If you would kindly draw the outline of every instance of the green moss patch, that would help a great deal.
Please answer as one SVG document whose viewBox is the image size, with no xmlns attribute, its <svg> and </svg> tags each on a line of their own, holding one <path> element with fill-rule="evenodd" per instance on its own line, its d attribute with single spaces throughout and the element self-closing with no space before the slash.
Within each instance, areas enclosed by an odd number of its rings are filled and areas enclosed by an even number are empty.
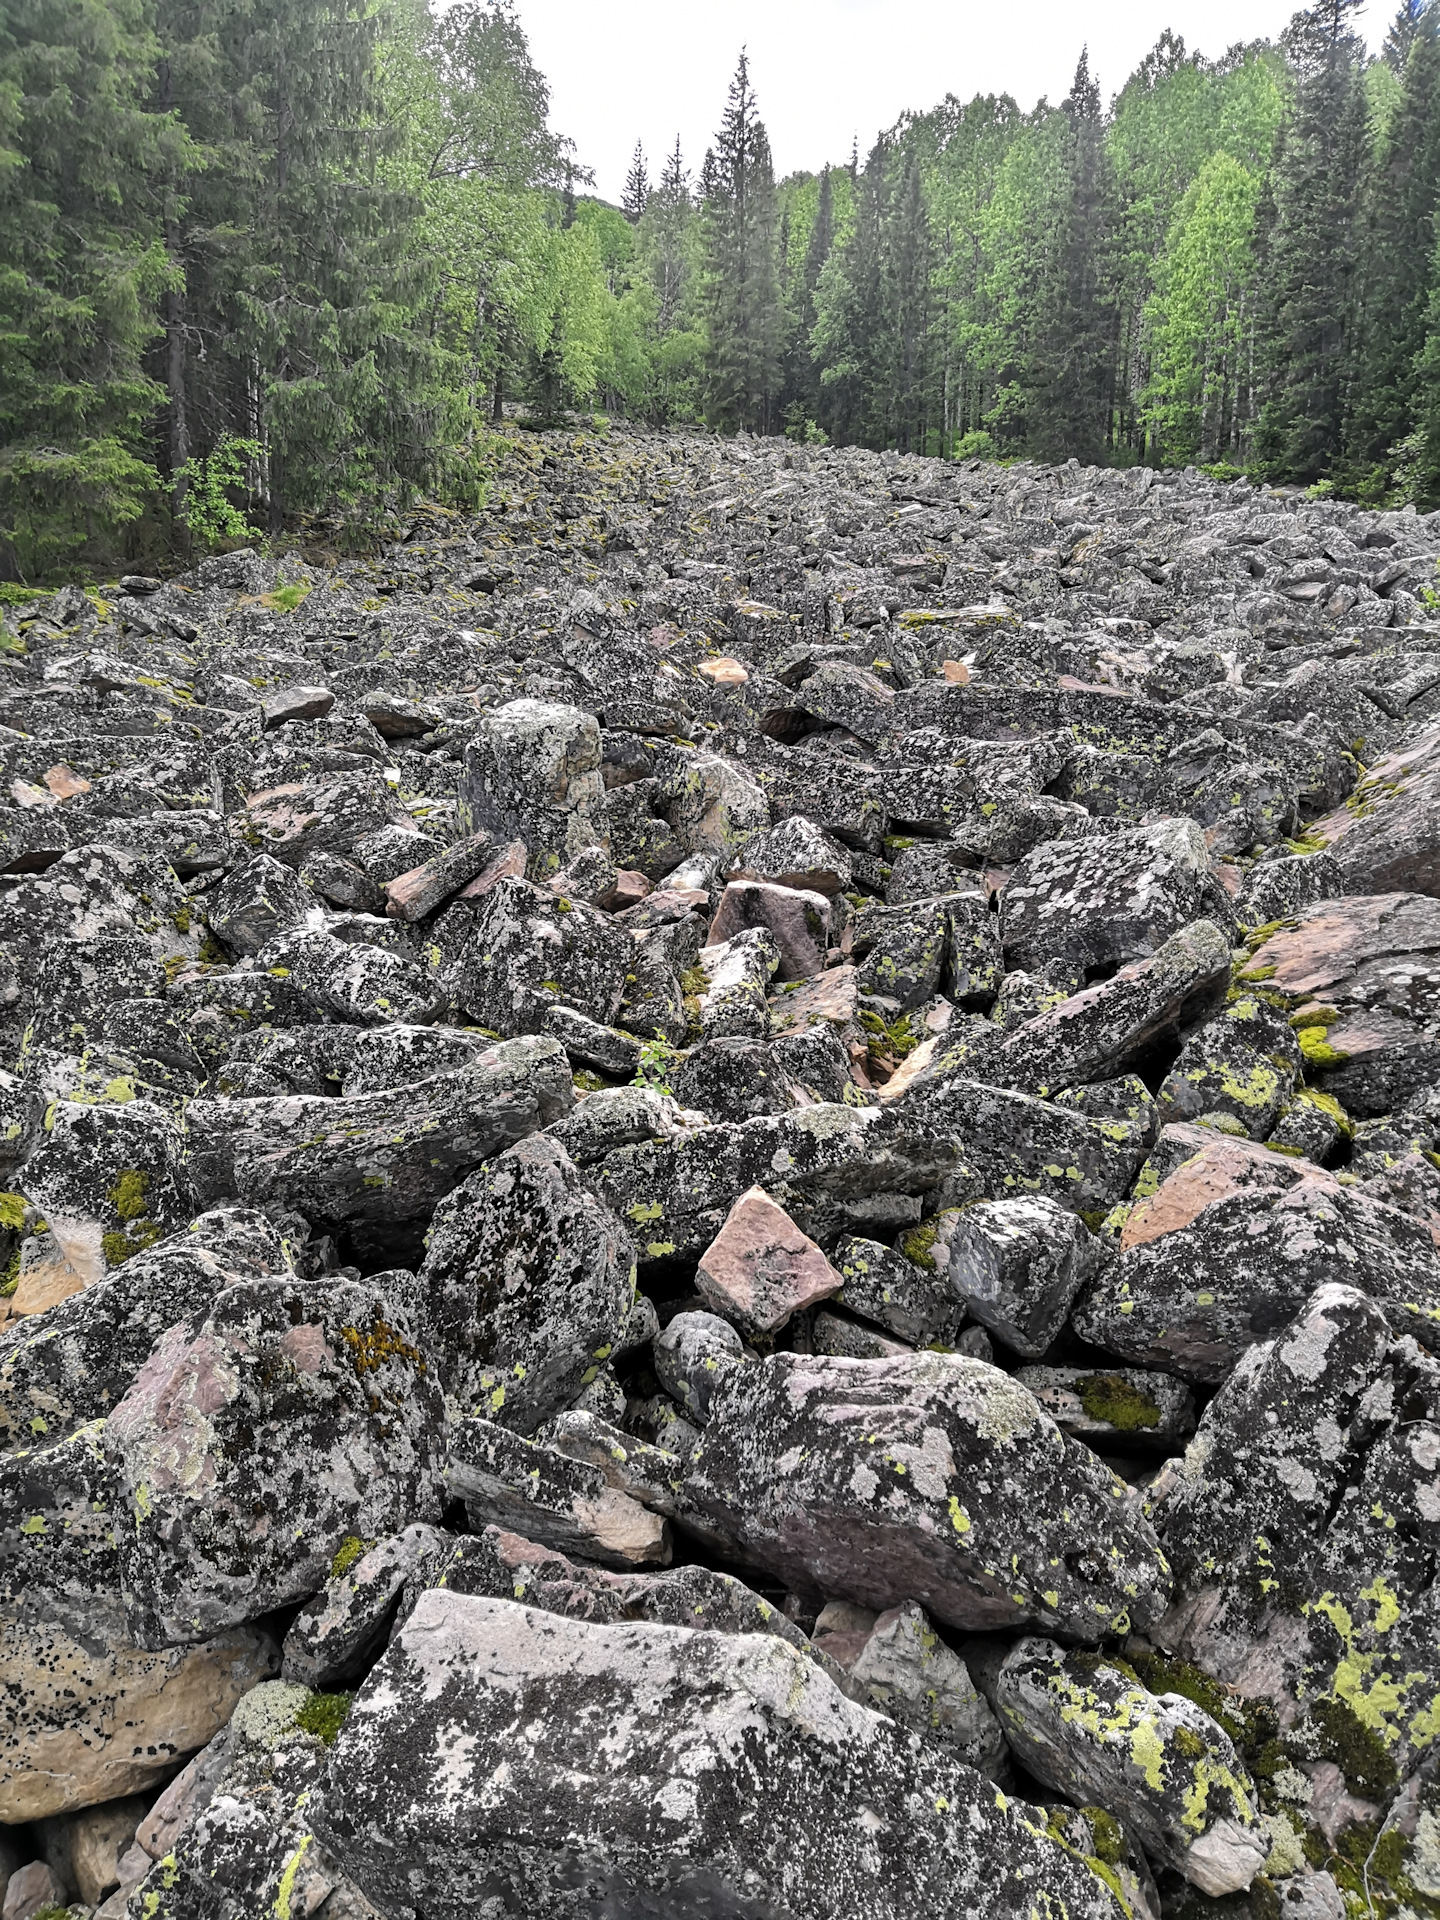
<svg viewBox="0 0 1440 1920">
<path fill-rule="evenodd" d="M 1088 1418 L 1106 1422 L 1118 1431 L 1135 1431 L 1153 1429 L 1160 1424 L 1161 1409 L 1149 1395 L 1119 1375 L 1099 1374 L 1081 1377 L 1073 1385 Z"/>
</svg>

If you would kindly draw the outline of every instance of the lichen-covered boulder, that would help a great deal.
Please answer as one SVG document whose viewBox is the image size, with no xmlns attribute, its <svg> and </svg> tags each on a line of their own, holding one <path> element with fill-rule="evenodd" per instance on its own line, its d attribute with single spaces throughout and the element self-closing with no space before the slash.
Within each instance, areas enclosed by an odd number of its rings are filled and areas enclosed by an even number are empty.
<svg viewBox="0 0 1440 1920">
<path fill-rule="evenodd" d="M 0 1691 L 8 1704 L 0 1739 L 0 1822 L 14 1826 L 159 1785 L 179 1760 L 214 1737 L 245 1693 L 276 1671 L 280 1650 L 265 1627 L 240 1624 L 178 1646 L 146 1650 L 127 1629 L 119 1596 L 118 1530 L 123 1523 L 116 1477 L 96 1422 L 64 1440 L 0 1459 Z"/>
<path fill-rule="evenodd" d="M 716 754 L 686 754 L 664 783 L 672 832 L 684 852 L 728 855 L 770 825 L 770 806 L 762 789 L 744 772 Z"/>
<path fill-rule="evenodd" d="M 316 1689 L 332 1690 L 363 1675 L 383 1645 L 405 1586 L 418 1570 L 444 1557 L 455 1537 L 432 1525 L 416 1524 L 369 1544 L 357 1535 L 347 1536 L 335 1553 L 326 1584 L 304 1604 L 287 1632 L 282 1647 L 282 1678 L 290 1683 Z"/>
<path fill-rule="evenodd" d="M 1290 1725 L 1304 1716 L 1303 1751 L 1313 1760 L 1335 1759 L 1366 1798 L 1380 1801 L 1435 1743 L 1440 1726 L 1440 1603 L 1434 1581 L 1434 1540 L 1440 1505 L 1440 1364 L 1410 1339 L 1394 1340 L 1380 1306 L 1352 1287 L 1325 1283 L 1275 1338 L 1248 1351 L 1208 1406 L 1183 1460 L 1170 1463 L 1153 1492 L 1153 1516 L 1176 1569 L 1176 1601 L 1155 1638 L 1246 1695 L 1270 1700 Z"/>
<path fill-rule="evenodd" d="M 286 981 L 287 990 L 306 1018 L 378 1026 L 396 1022 L 422 1022 L 433 1016 L 444 1003 L 444 994 L 433 974 L 398 955 L 371 944 L 343 941 L 325 927 L 306 927 L 281 933 L 255 955 L 255 966 Z"/>
<path fill-rule="evenodd" d="M 962 1763 L 848 1699 L 798 1651 L 770 1635 L 728 1636 L 634 1623 L 597 1626 L 494 1600 L 426 1593 L 351 1710 L 312 1821 L 325 1846 L 380 1906 L 479 1917 L 488 1905 L 555 1920 L 592 1910 L 707 1915 L 777 1912 L 808 1920 L 862 1912 L 876 1920 L 988 1920 L 1062 1905 L 1071 1920 L 1111 1920 L 1120 1911 L 1102 1882 L 1046 1837 L 1039 1812 L 1005 1798 Z"/>
<path fill-rule="evenodd" d="M 1099 1448 L 1168 1450 L 1195 1430 L 1195 1396 L 1189 1387 L 1172 1375 L 1138 1369 L 1047 1365 L 1018 1368 L 1014 1377 L 1029 1390 L 1063 1430 Z"/>
<path fill-rule="evenodd" d="M 1217 1898 L 1247 1889 L 1269 1854 L 1268 1837 L 1258 1822 L 1253 1785 L 1228 1735 L 1199 1705 L 1177 1693 L 1151 1694 L 1126 1667 L 1034 1637 L 1022 1640 L 1006 1657 L 996 1680 L 997 1705 L 1006 1736 L 1022 1764 L 1039 1779 L 1078 1804 L 1097 1804 L 1116 1814 L 1140 1837 L 1148 1854 Z"/>
<path fill-rule="evenodd" d="M 982 1202 L 964 1209 L 944 1211 L 903 1237 L 902 1249 L 916 1264 L 929 1269 L 965 1312 L 1014 1352 L 1032 1360 L 1043 1354 L 1061 1332 L 1075 1297 L 1095 1265 L 1095 1245 L 1083 1221 L 1051 1199 L 1038 1195 Z"/>
<path fill-rule="evenodd" d="M 1240 1124 L 1251 1138 L 1265 1138 L 1295 1091 L 1302 1071 L 1302 1053 L 1288 1020 L 1251 994 L 1243 994 L 1222 1013 L 1190 1034 L 1158 1093 L 1160 1112 L 1164 1121 L 1203 1120 L 1212 1125 L 1218 1115 Z"/>
<path fill-rule="evenodd" d="M 953 1345 L 965 1322 L 965 1309 L 948 1285 L 948 1275 L 932 1260 L 918 1260 L 900 1251 L 868 1238 L 847 1235 L 837 1243 L 833 1261 L 844 1283 L 838 1301 L 851 1311 L 884 1327 L 913 1346 Z"/>
<path fill-rule="evenodd" d="M 53 1110 L 46 1135 L 21 1174 L 22 1190 L 44 1217 L 54 1243 L 84 1287 L 93 1284 L 188 1220 L 191 1196 L 183 1162 L 183 1136 L 173 1117 L 148 1100 L 132 1100 L 114 1105 L 88 1106 L 60 1102 Z"/>
<path fill-rule="evenodd" d="M 478 1026 L 507 1037 L 541 1030 L 551 1006 L 568 1006 L 602 1024 L 612 1023 L 619 1010 L 635 951 L 631 935 L 604 913 L 515 877 L 501 879 L 480 901 L 460 949 L 441 976 L 454 1001 Z"/>
<path fill-rule="evenodd" d="M 739 1333 L 729 1321 L 713 1313 L 684 1311 L 674 1315 L 653 1339 L 652 1354 L 655 1371 L 663 1387 L 695 1422 L 703 1424 L 708 1418 L 713 1399 L 730 1372 L 744 1364 L 745 1356 Z"/>
<path fill-rule="evenodd" d="M 204 918 L 212 933 L 230 952 L 241 955 L 256 954 L 276 936 L 302 924 L 315 902 L 292 868 L 266 854 L 256 853 L 207 892 L 204 902 Z"/>
<path fill-rule="evenodd" d="M 526 1036 L 484 1048 L 467 1066 L 427 1077 L 417 1083 L 336 1098 L 315 1094 L 237 1099 L 206 1098 L 192 1102 L 186 1114 L 191 1179 L 203 1204 L 216 1205 L 237 1199 L 295 1207 L 313 1222 L 384 1223 L 427 1219 L 456 1180 L 515 1141 L 563 1117 L 575 1102 L 573 1084 L 562 1048 L 554 1039 Z"/>
<path fill-rule="evenodd" d="M 1089 1285 L 1072 1314 L 1075 1330 L 1089 1342 L 1134 1364 L 1174 1369 L 1190 1380 L 1222 1381 L 1248 1347 L 1279 1332 L 1318 1286 L 1342 1276 L 1381 1302 L 1397 1330 L 1412 1329 L 1422 1338 L 1440 1321 L 1440 1256 L 1423 1222 L 1312 1169 L 1282 1193 L 1256 1184 L 1221 1195 L 1172 1228 L 1122 1250 Z M 1161 1225 L 1168 1181 L 1154 1195 L 1152 1221 Z M 1186 1178 L 1183 1166 L 1171 1178 L 1178 1184 Z"/>
<path fill-rule="evenodd" d="M 1200 827 L 1188 818 L 1172 818 L 1092 839 L 1046 841 L 1015 867 L 1001 898 L 1001 936 L 1008 965 L 1030 970 L 1048 960 L 1063 958 L 1085 971 L 1146 958 L 1182 927 L 1206 918 L 1227 931 L 1234 925 L 1233 908 L 1217 877 Z"/>
<path fill-rule="evenodd" d="M 88 1288 L 0 1332 L 0 1450 L 58 1440 L 77 1427 L 106 1416 L 121 1399 L 164 1331 L 207 1305 L 225 1286 L 247 1279 L 292 1277 L 292 1253 L 268 1217 L 245 1208 L 204 1214 Z"/>
<path fill-rule="evenodd" d="M 574 1400 L 619 1344 L 634 1300 L 634 1259 L 629 1237 L 615 1216 L 587 1190 L 568 1155 L 555 1139 L 538 1134 L 496 1157 L 448 1195 L 435 1213 L 419 1278 L 428 1338 L 447 1390 L 461 1406 L 525 1435 Z"/>
<path fill-rule="evenodd" d="M 575 707 L 528 698 L 509 702 L 487 714 L 467 744 L 460 792 L 462 816 L 471 832 L 484 828 L 502 840 L 517 835 L 525 841 L 533 861 L 544 862 L 552 872 L 583 847 L 607 844 L 602 806 L 601 731 L 595 716 Z"/>
<path fill-rule="evenodd" d="M 1085 1641 L 1147 1625 L 1163 1612 L 1169 1590 L 1168 1567 L 1148 1523 L 1130 1508 L 1123 1483 L 1086 1449 L 1067 1440 L 1030 1395 L 993 1366 L 960 1355 L 927 1353 L 878 1362 L 783 1353 L 730 1375 L 717 1394 L 685 1491 L 686 1523 L 731 1543 L 799 1593 L 849 1599 L 881 1611 L 913 1598 L 942 1622 L 976 1628 L 1044 1626 Z"/>
<path fill-rule="evenodd" d="M 337 1549 L 349 1536 L 373 1537 L 438 1517 L 443 1411 L 439 1382 L 401 1306 L 367 1282 L 249 1282 L 225 1289 L 204 1314 L 166 1334 L 105 1426 L 105 1444 L 119 1476 L 122 1587 L 131 1628 L 140 1644 L 157 1647 L 197 1639 L 311 1595 L 324 1584 Z"/>
<path fill-rule="evenodd" d="M 954 1748 L 967 1763 L 996 1778 L 1003 1763 L 1004 1738 L 988 1703 L 975 1687 L 963 1661 L 940 1638 L 922 1608 L 911 1603 L 877 1615 L 844 1603 L 829 1605 L 817 1619 L 815 1644 L 858 1684 L 863 1699 L 896 1720 Z"/>
</svg>

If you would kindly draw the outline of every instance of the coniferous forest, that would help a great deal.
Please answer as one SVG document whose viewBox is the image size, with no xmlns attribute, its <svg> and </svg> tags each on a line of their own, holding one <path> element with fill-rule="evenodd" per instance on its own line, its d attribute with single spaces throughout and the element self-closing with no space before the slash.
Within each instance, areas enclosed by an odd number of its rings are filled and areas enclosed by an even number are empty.
<svg viewBox="0 0 1440 1920">
<path fill-rule="evenodd" d="M 363 544 L 418 495 L 462 506 L 484 498 L 498 420 L 556 420 L 572 409 L 928 454 L 1204 467 L 1319 488 L 1373 505 L 1440 502 L 1440 288 L 1434 214 L 1440 175 L 1440 8 L 1405 0 L 1374 58 L 1356 33 L 1357 0 L 1320 0 L 1281 37 L 1206 57 L 1167 32 L 1111 99 L 1082 51 L 1068 97 L 1026 109 L 1007 96 L 947 97 L 879 134 L 866 154 L 776 181 L 755 78 L 742 56 L 710 151 L 635 157 L 619 209 L 593 196 L 583 154 L 550 125 L 548 92 L 510 0 L 437 9 L 403 0 L 9 0 L 0 23 L 0 574 L 28 584 L 122 558 L 154 564 L 232 538 L 322 522 L 338 539 Z"/>
</svg>

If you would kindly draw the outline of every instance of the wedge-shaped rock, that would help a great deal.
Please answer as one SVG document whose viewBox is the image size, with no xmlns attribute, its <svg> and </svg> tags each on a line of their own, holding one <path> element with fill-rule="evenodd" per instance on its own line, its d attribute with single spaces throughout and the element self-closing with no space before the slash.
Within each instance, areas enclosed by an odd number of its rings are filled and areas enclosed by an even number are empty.
<svg viewBox="0 0 1440 1920">
<path fill-rule="evenodd" d="M 1229 981 L 1230 938 L 1211 921 L 1199 921 L 1167 939 L 1150 958 L 1129 964 L 1107 980 L 1084 989 L 1014 1029 L 986 1070 L 995 1081 L 1043 1096 L 1065 1088 L 1100 1081 L 1116 1075 L 1164 1031 L 1195 1011 Z"/>
<path fill-rule="evenodd" d="M 1031 971 L 1049 960 L 1064 959 L 1084 972 L 1153 955 L 1172 934 L 1198 920 L 1211 919 L 1227 931 L 1233 924 L 1233 910 L 1213 868 L 1201 829 L 1190 819 L 1164 819 L 1103 837 L 1046 841 L 1017 865 L 1001 897 L 1001 936 L 1008 965 Z"/>
<path fill-rule="evenodd" d="M 913 1598 L 943 1622 L 977 1629 L 1039 1625 L 1085 1641 L 1144 1626 L 1164 1610 L 1169 1574 L 1149 1525 L 1128 1507 L 1125 1486 L 1088 1450 L 1067 1440 L 1030 1394 L 994 1367 L 962 1356 L 928 1353 L 879 1362 L 785 1354 L 729 1376 L 717 1395 L 685 1494 L 696 1520 L 802 1593 L 848 1599 L 880 1611 Z"/>
<path fill-rule="evenodd" d="M 337 1550 L 350 1536 L 373 1537 L 438 1516 L 443 1406 L 440 1387 L 401 1308 L 369 1282 L 246 1283 L 225 1290 L 204 1315 L 166 1335 L 105 1427 L 107 1450 L 116 1464 L 126 1517 L 120 1525 L 122 1582 L 131 1629 L 141 1644 L 158 1646 L 193 1640 L 307 1597 L 323 1584 Z"/>
<path fill-rule="evenodd" d="M 376 765 L 359 770 L 319 774 L 247 794 L 242 811 L 229 822 L 233 838 L 265 852 L 285 865 L 298 870 L 315 851 L 347 855 L 359 841 L 388 825 L 404 824 L 407 818 Z"/>
<path fill-rule="evenodd" d="M 536 1135 L 495 1158 L 447 1196 L 435 1213 L 420 1279 L 428 1339 L 448 1391 L 463 1406 L 523 1435 L 574 1401 L 619 1344 L 634 1300 L 634 1259 L 629 1237 L 616 1217 L 585 1188 L 568 1154 L 553 1138 Z"/>
<path fill-rule="evenodd" d="M 942 1212 L 903 1239 L 908 1256 L 934 1273 L 960 1306 L 1011 1350 L 1033 1360 L 1045 1352 L 1060 1333 L 1074 1299 L 1094 1265 L 1094 1245 L 1083 1221 L 1050 1199 L 1038 1196 L 983 1202 L 962 1210 Z"/>
<path fill-rule="evenodd" d="M 451 1428 L 446 1476 L 452 1494 L 463 1501 L 473 1532 L 494 1524 L 580 1558 L 619 1568 L 668 1565 L 672 1555 L 669 1522 L 612 1484 L 610 1475 L 592 1463 L 527 1440 L 481 1417 L 456 1421 Z"/>
<path fill-rule="evenodd" d="M 290 1683 L 330 1691 L 364 1674 L 384 1641 L 407 1583 L 420 1569 L 446 1556 L 455 1538 L 434 1526 L 417 1523 L 368 1547 L 357 1535 L 341 1543 L 326 1584 L 301 1609 L 285 1637 L 282 1650 L 282 1677 Z"/>
<path fill-rule="evenodd" d="M 947 1284 L 947 1275 L 875 1240 L 847 1235 L 835 1246 L 834 1261 L 844 1284 L 838 1301 L 851 1311 L 884 1327 L 913 1346 L 953 1345 L 965 1322 L 965 1310 Z"/>
<path fill-rule="evenodd" d="M 730 1636 L 633 1623 L 605 1626 L 563 1619 L 509 1602 L 428 1592 L 359 1696 L 336 1745 L 329 1784 L 311 1817 L 323 1844 L 383 1910 L 410 1907 L 479 1919 L 486 1901 L 545 1920 L 577 1913 L 576 1887 L 597 1910 L 718 1917 L 748 1912 L 817 1920 L 864 1913 L 872 1920 L 988 1920 L 1062 1908 L 1071 1920 L 1118 1920 L 1119 1906 L 1096 1877 L 1046 1837 L 1039 1810 L 1004 1800 L 973 1771 L 847 1698 L 797 1650 L 770 1635 Z"/>
<path fill-rule="evenodd" d="M 1255 949 L 1247 976 L 1307 1000 L 1341 1008 L 1346 1013 L 1388 1014 L 1422 1024 L 1440 1015 L 1440 900 L 1417 892 L 1396 892 L 1331 898 L 1304 910 Z"/>
<path fill-rule="evenodd" d="M 1183 1225 L 1122 1252 L 1092 1284 L 1074 1309 L 1073 1326 L 1084 1340 L 1137 1364 L 1159 1366 L 1200 1382 L 1221 1382 L 1250 1345 L 1270 1338 L 1290 1321 L 1316 1287 L 1342 1276 L 1381 1303 L 1393 1327 L 1432 1339 L 1440 1318 L 1440 1258 L 1424 1222 L 1315 1170 L 1279 1196 L 1255 1187 L 1215 1200 Z M 1154 1203 L 1157 1210 L 1166 1203 L 1163 1186 Z"/>
<path fill-rule="evenodd" d="M 923 1610 L 912 1603 L 877 1615 L 845 1603 L 830 1604 L 817 1620 L 816 1642 L 858 1685 L 864 1700 L 892 1718 L 954 1748 L 971 1765 L 993 1776 L 1004 1758 L 1004 1740 L 991 1709 L 973 1683 L 963 1661 L 940 1638 Z"/>
<path fill-rule="evenodd" d="M 445 998 L 434 976 L 418 966 L 375 945 L 342 941 L 326 928 L 308 927 L 280 935 L 254 956 L 257 968 L 284 979 L 306 1018 L 378 1026 L 399 1021 L 423 1022 L 433 1016 Z"/>
<path fill-rule="evenodd" d="M 1173 1868 L 1213 1898 L 1248 1889 L 1270 1850 L 1270 1838 L 1259 1825 L 1252 1784 L 1230 1738 L 1200 1706 L 1177 1693 L 1154 1696 L 1128 1671 L 1033 1636 L 1021 1641 L 1006 1658 L 996 1681 L 997 1705 L 1008 1740 L 1023 1765 L 1040 1780 L 1077 1804 L 1095 1804 L 1118 1816 L 1138 1835 L 1151 1859 Z"/>
<path fill-rule="evenodd" d="M 416 1085 L 334 1099 L 316 1095 L 192 1102 L 187 1112 L 191 1177 L 204 1205 L 235 1199 L 297 1207 L 313 1222 L 425 1220 L 456 1180 L 515 1140 L 561 1118 L 573 1106 L 573 1084 L 563 1050 L 552 1038 L 524 1037 L 487 1048 L 469 1067 L 431 1077 Z"/>
<path fill-rule="evenodd" d="M 85 1106 L 62 1102 L 54 1107 L 47 1132 L 19 1178 L 22 1190 L 46 1219 L 53 1240 L 83 1287 L 91 1285 L 182 1223 L 189 1215 L 190 1192 L 182 1162 L 183 1136 L 172 1117 L 151 1101 L 133 1099 L 113 1105 Z"/>
</svg>

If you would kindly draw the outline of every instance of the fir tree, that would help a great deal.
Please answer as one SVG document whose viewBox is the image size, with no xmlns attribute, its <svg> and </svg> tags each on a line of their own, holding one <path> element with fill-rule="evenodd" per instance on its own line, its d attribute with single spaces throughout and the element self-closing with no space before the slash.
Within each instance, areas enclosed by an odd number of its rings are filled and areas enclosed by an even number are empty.
<svg viewBox="0 0 1440 1920">
<path fill-rule="evenodd" d="M 1394 483 L 1402 447 L 1414 429 L 1415 360 L 1425 340 L 1435 212 L 1440 188 L 1440 35 L 1432 12 L 1419 13 L 1407 0 L 1392 26 L 1385 50 L 1408 42 L 1398 105 L 1366 173 L 1364 240 L 1356 303 L 1356 366 L 1346 436 L 1346 475 L 1367 497 L 1382 499 Z"/>
<path fill-rule="evenodd" d="M 715 147 L 707 151 L 701 177 L 703 286 L 702 299 L 707 338 L 705 354 L 706 412 L 711 423 L 728 430 L 770 431 L 778 408 L 780 363 L 779 278 L 776 195 L 768 136 L 757 112 L 745 55 L 742 51 Z"/>
<path fill-rule="evenodd" d="M 86 553 L 102 556 L 154 498 L 160 481 L 151 457 L 151 430 L 164 394 L 147 370 L 146 357 L 159 333 L 156 310 L 173 280 L 163 238 L 167 183 L 190 165 L 190 143 L 171 115 L 147 111 L 158 47 L 142 0 L 26 0 L 7 9 L 0 37 L 0 560 L 13 577 L 34 578 Z"/>
<path fill-rule="evenodd" d="M 1366 127 L 1364 51 L 1350 24 L 1364 0 L 1325 0 L 1313 10 L 1297 16 L 1286 38 L 1297 76 L 1294 108 L 1280 138 L 1271 184 L 1275 213 L 1265 252 L 1260 293 L 1265 399 L 1256 436 L 1256 453 L 1267 470 L 1279 480 L 1314 481 L 1330 473 L 1341 454 L 1347 382 L 1352 370 L 1357 219 Z"/>
<path fill-rule="evenodd" d="M 679 136 L 666 160 L 659 183 L 648 199 L 645 219 L 651 246 L 651 270 L 658 306 L 657 323 L 662 335 L 679 326 L 687 276 L 687 238 L 694 211 L 688 171 L 684 165 Z"/>
<path fill-rule="evenodd" d="M 642 143 L 637 142 L 623 190 L 621 205 L 626 218 L 634 225 L 638 223 L 645 213 L 651 189 Z"/>
<path fill-rule="evenodd" d="M 1040 287 L 1029 377 L 1035 400 L 1029 411 L 1031 444 L 1043 457 L 1097 459 L 1109 445 L 1116 315 L 1105 281 L 1110 225 L 1109 182 L 1099 85 L 1089 72 L 1088 49 L 1081 52 L 1070 94 L 1062 105 L 1065 188 L 1052 255 Z"/>
</svg>

